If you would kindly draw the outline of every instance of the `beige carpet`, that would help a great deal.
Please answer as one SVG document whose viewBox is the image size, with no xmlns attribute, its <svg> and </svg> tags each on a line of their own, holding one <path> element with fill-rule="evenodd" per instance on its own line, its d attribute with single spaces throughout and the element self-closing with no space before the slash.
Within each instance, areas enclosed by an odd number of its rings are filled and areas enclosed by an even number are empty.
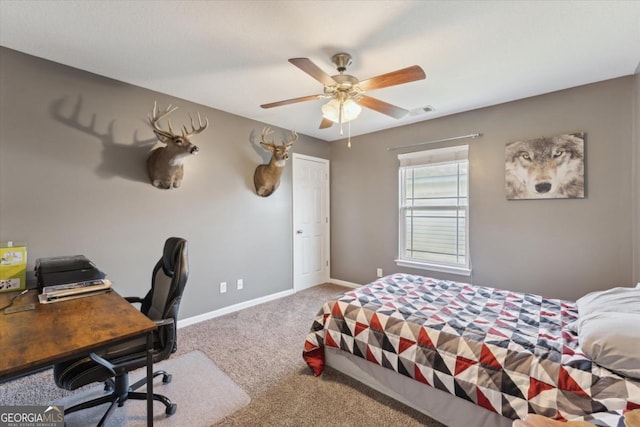
<svg viewBox="0 0 640 427">
<path fill-rule="evenodd" d="M 253 399 L 249 405 L 217 423 L 216 427 L 272 426 L 283 427 L 316 426 L 346 427 L 363 426 L 445 427 L 425 416 L 367 387 L 331 368 L 326 368 L 321 377 L 314 377 L 308 368 L 303 368 L 298 372 L 292 373 L 274 385 L 273 388 Z"/>
<path fill-rule="evenodd" d="M 153 371 L 163 369 L 174 376 L 170 384 L 163 384 L 161 375 L 154 380 L 154 393 L 164 394 L 178 405 L 176 413 L 168 418 L 164 412 L 165 408 L 162 403 L 154 402 L 154 425 L 163 427 L 198 426 L 209 426 L 244 407 L 251 401 L 250 397 L 227 376 L 201 351 L 195 351 L 155 364 Z M 108 422 L 108 426 L 146 426 L 146 401 L 130 400 L 122 407 L 115 409 Z M 97 424 L 108 408 L 107 404 L 84 410 L 65 416 L 66 427 L 81 427 Z M 102 385 L 97 385 L 56 401 L 52 404 L 68 407 L 80 402 L 90 400 L 105 394 Z M 145 375 L 145 368 L 130 373 L 131 384 Z M 147 391 L 144 387 L 137 391 Z"/>
</svg>

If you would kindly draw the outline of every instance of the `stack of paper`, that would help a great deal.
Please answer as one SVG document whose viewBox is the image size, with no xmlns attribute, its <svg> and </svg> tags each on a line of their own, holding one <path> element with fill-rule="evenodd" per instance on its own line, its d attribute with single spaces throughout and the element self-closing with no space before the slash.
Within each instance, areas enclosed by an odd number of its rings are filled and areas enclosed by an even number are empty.
<svg viewBox="0 0 640 427">
<path fill-rule="evenodd" d="M 106 292 L 111 290 L 112 283 L 106 279 L 97 279 L 88 281 L 43 287 L 43 293 L 38 296 L 41 303 L 47 303 L 60 301 L 102 293 Z"/>
</svg>

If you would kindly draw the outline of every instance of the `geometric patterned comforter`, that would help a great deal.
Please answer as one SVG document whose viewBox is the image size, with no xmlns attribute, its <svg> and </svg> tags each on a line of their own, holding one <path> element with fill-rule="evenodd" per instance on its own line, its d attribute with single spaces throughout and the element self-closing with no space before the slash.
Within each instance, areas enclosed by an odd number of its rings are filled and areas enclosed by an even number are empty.
<svg viewBox="0 0 640 427">
<path fill-rule="evenodd" d="M 303 357 L 316 376 L 321 374 L 324 366 L 324 347 L 335 347 L 423 383 L 467 400 L 511 419 L 523 418 L 527 413 L 534 413 L 560 420 L 584 420 L 597 425 L 614 427 L 621 426 L 624 413 L 640 407 L 640 381 L 622 377 L 595 364 L 580 351 L 577 336 L 567 326 L 578 318 L 575 302 L 545 298 L 541 296 L 403 274 L 394 274 L 380 279 L 368 285 L 341 294 L 334 300 L 326 302 L 316 317 L 305 343 Z"/>
</svg>

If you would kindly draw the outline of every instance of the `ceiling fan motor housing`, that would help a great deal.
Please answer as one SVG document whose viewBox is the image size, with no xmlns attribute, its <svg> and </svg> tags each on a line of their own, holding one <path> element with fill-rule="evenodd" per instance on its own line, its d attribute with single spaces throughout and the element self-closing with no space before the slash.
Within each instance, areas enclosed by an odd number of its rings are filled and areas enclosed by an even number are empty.
<svg viewBox="0 0 640 427">
<path fill-rule="evenodd" d="M 358 86 L 359 80 L 353 76 L 345 74 L 340 74 L 332 76 L 333 80 L 337 83 L 335 85 L 325 86 L 325 93 L 333 93 L 336 91 L 344 92 L 348 93 L 352 91 L 357 91 L 356 87 Z"/>
</svg>

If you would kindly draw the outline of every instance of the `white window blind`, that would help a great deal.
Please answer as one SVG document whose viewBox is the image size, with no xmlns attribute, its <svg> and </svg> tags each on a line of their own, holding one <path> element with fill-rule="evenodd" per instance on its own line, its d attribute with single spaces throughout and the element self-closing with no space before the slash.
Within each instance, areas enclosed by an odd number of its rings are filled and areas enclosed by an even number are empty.
<svg viewBox="0 0 640 427">
<path fill-rule="evenodd" d="M 399 163 L 399 254 L 396 262 L 400 265 L 466 275 L 470 275 L 470 266 L 468 248 L 468 145 L 457 146 L 398 155 Z"/>
</svg>

